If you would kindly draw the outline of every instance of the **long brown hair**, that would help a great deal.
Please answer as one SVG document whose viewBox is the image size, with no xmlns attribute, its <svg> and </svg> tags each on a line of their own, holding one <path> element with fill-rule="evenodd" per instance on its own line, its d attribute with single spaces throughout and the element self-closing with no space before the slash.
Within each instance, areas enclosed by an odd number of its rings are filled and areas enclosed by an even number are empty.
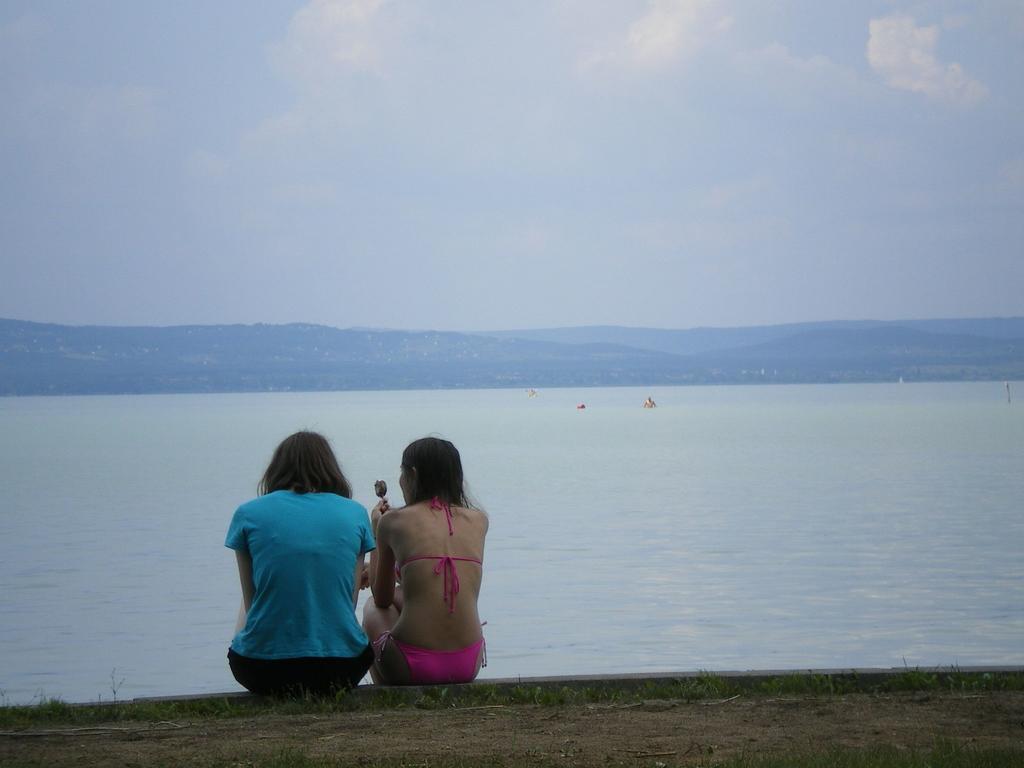
<svg viewBox="0 0 1024 768">
<path fill-rule="evenodd" d="M 410 473 L 415 470 L 413 493 L 415 498 L 408 500 L 410 504 L 436 497 L 449 504 L 460 506 L 471 506 L 464 489 L 463 471 L 460 454 L 456 448 L 450 441 L 435 437 L 425 437 L 412 442 L 407 446 L 402 455 L 401 464 L 403 470 Z"/>
<path fill-rule="evenodd" d="M 280 490 L 288 490 L 299 494 L 312 493 L 332 493 L 348 498 L 352 498 L 352 490 L 340 467 L 327 439 L 318 433 L 309 431 L 299 431 L 284 439 L 277 447 L 259 485 L 259 496 Z"/>
</svg>

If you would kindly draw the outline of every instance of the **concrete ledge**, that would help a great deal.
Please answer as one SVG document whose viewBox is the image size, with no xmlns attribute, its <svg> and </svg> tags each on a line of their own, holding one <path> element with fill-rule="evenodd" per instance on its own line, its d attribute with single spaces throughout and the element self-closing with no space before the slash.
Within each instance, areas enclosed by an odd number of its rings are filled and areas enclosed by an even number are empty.
<svg viewBox="0 0 1024 768">
<path fill-rule="evenodd" d="M 888 680 L 912 672 L 944 676 L 989 674 L 995 676 L 1024 675 L 1024 666 L 986 666 L 948 667 L 843 668 L 795 669 L 731 671 L 691 671 L 597 675 L 556 676 L 479 679 L 472 683 L 443 686 L 383 686 L 363 685 L 353 690 L 352 696 L 368 700 L 380 695 L 414 700 L 429 690 L 445 686 L 455 698 L 461 692 L 484 686 L 496 687 L 499 691 L 525 687 L 545 690 L 566 688 L 572 690 L 587 688 L 632 691 L 650 685 L 664 685 L 679 681 L 693 680 L 707 675 L 728 680 L 731 684 L 741 689 L 752 688 L 773 679 L 800 677 L 830 677 L 853 683 L 855 688 L 868 690 Z M 245 691 L 137 698 L 126 701 L 133 703 L 191 701 L 210 699 L 246 700 L 259 698 Z"/>
<path fill-rule="evenodd" d="M 651 683 L 657 684 L 709 676 L 726 679 L 739 687 L 749 687 L 771 679 L 795 677 L 828 677 L 854 678 L 868 682 L 879 682 L 899 676 L 909 671 L 930 674 L 986 674 L 1001 675 L 1024 674 L 1024 666 L 974 666 L 970 667 L 931 667 L 783 669 L 770 670 L 722 671 L 703 670 L 697 671 L 619 674 L 615 675 L 590 675 L 487 679 L 476 681 L 468 685 L 493 684 L 504 686 L 579 687 L 592 687 L 605 685 L 616 688 L 631 689 Z M 372 688 L 366 685 L 358 690 Z"/>
</svg>

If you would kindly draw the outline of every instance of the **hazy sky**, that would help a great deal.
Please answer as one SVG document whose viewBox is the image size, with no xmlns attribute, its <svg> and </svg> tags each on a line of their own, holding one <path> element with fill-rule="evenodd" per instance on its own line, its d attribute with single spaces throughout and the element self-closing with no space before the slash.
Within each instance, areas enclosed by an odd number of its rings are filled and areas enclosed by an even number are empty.
<svg viewBox="0 0 1024 768">
<path fill-rule="evenodd" d="M 683 327 L 837 319 L 1024 315 L 1024 2 L 1009 0 L 912 2 L 879 0 L 418 0 L 177 0 L 173 2 L 1 0 L 0 16 L 0 316 L 62 323 L 149 324 L 304 321 L 334 325 L 467 330 L 593 324 Z"/>
</svg>

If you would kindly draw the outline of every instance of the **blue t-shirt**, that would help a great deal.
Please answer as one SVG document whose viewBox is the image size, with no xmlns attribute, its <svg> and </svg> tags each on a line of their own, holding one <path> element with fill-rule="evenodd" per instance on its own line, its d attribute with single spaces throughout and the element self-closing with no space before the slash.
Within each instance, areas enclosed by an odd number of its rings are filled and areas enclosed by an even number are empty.
<svg viewBox="0 0 1024 768">
<path fill-rule="evenodd" d="M 255 591 L 244 628 L 235 635 L 230 647 L 240 655 L 261 660 L 306 657 L 356 657 L 365 650 L 368 640 L 355 617 L 353 598 L 356 559 L 375 548 L 366 508 L 354 501 L 332 493 L 300 494 L 289 491 L 276 491 L 241 505 L 234 513 L 224 545 L 251 555 Z"/>
</svg>

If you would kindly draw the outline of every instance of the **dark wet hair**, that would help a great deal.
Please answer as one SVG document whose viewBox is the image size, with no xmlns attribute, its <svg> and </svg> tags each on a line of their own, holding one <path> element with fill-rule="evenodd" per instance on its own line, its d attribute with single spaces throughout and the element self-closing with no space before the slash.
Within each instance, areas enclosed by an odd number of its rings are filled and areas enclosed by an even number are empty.
<svg viewBox="0 0 1024 768">
<path fill-rule="evenodd" d="M 402 455 L 401 465 L 403 470 L 411 473 L 415 468 L 415 478 L 413 492 L 414 498 L 407 500 L 410 504 L 437 497 L 446 503 L 461 506 L 471 506 L 464 489 L 463 469 L 459 452 L 450 441 L 435 437 L 426 437 L 414 441 L 407 446 Z"/>
<path fill-rule="evenodd" d="M 299 494 L 312 493 L 332 493 L 348 498 L 352 497 L 352 490 L 340 467 L 327 439 L 318 433 L 307 431 L 300 431 L 284 439 L 277 447 L 259 485 L 259 496 L 280 490 L 288 490 Z"/>
</svg>

